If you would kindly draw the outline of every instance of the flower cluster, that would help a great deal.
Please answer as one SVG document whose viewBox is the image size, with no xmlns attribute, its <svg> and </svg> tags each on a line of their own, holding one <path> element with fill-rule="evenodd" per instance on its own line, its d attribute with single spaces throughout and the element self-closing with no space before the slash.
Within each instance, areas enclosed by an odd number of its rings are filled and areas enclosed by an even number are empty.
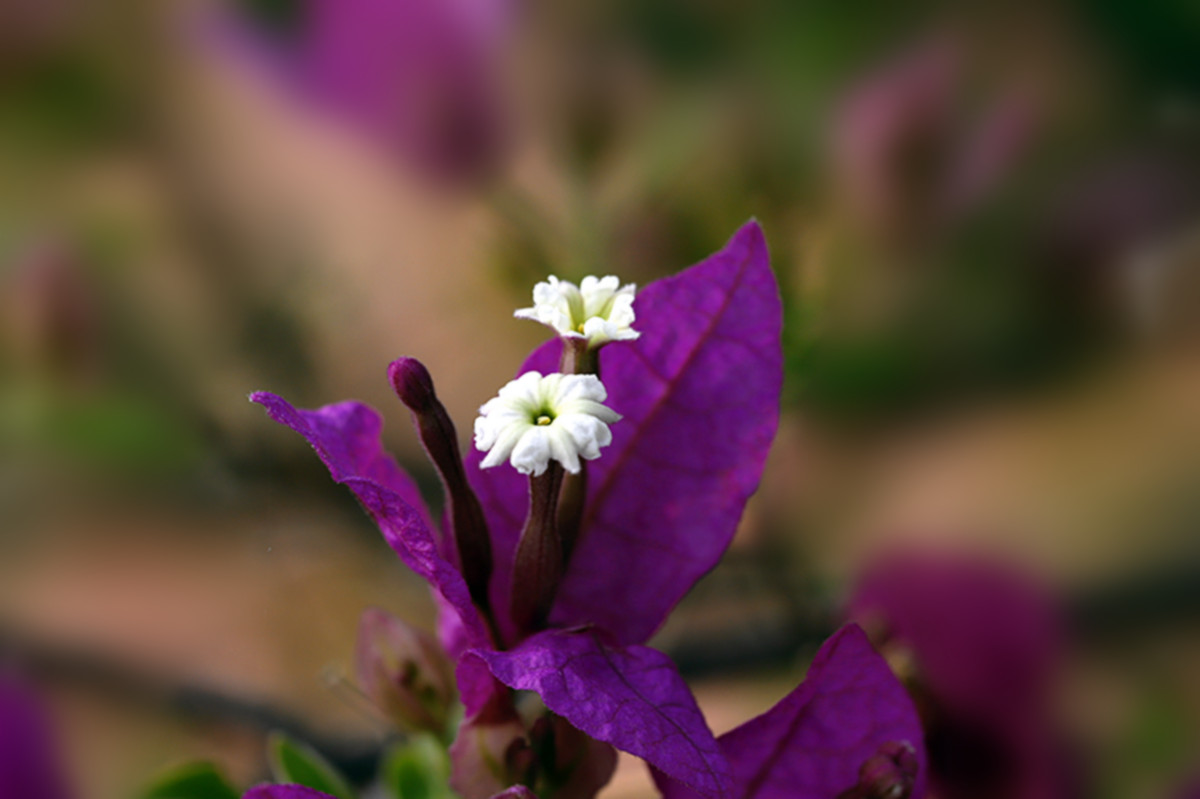
<svg viewBox="0 0 1200 799">
<path fill-rule="evenodd" d="M 778 422 L 782 382 L 781 303 L 761 229 L 752 221 L 716 254 L 675 276 L 652 283 L 637 293 L 613 277 L 586 279 L 578 286 L 552 278 L 534 291 L 534 306 L 516 314 L 545 323 L 559 335 L 533 351 L 514 379 L 480 409 L 473 450 L 461 458 L 456 431 L 423 364 L 403 357 L 389 367 L 390 382 L 409 411 L 446 492 L 445 536 L 439 536 L 413 482 L 380 447 L 381 417 L 356 401 L 301 411 L 269 392 L 251 395 L 273 419 L 302 434 L 338 481 L 352 491 L 404 563 L 430 583 L 441 610 L 438 635 L 454 667 L 465 718 L 451 734 L 449 782 L 460 797 L 593 797 L 611 778 L 618 748 L 645 760 L 666 797 L 917 798 L 925 793 L 925 756 L 919 720 L 903 688 L 857 626 L 846 626 L 822 646 L 804 682 L 768 712 L 719 738 L 714 737 L 685 682 L 667 655 L 645 645 L 683 595 L 721 558 L 756 487 Z M 443 682 L 419 671 L 437 667 L 426 646 L 377 620 L 368 627 L 389 646 L 387 657 L 372 657 L 370 642 L 359 645 L 368 691 L 411 728 L 414 718 L 434 732 L 447 720 Z M 248 794 L 256 799 L 306 799 L 316 795 L 294 786 L 265 786 Z M 519 691 L 537 694 L 540 709 L 518 713 Z M 419 687 L 423 694 L 403 703 L 395 694 Z"/>
</svg>

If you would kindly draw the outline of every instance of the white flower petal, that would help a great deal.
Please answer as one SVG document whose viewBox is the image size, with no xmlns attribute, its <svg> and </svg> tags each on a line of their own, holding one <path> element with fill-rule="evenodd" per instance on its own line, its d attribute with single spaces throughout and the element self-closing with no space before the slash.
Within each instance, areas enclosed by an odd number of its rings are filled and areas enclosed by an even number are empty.
<svg viewBox="0 0 1200 799">
<path fill-rule="evenodd" d="M 617 277 L 610 275 L 602 278 L 591 276 L 585 277 L 579 286 L 552 276 L 533 287 L 533 307 L 516 310 L 514 314 L 517 318 L 532 319 L 553 328 L 560 336 L 572 338 L 587 338 L 590 347 L 597 347 L 609 341 L 637 339 L 639 333 L 631 328 L 635 320 L 632 304 L 636 289 L 634 283 L 621 286 Z"/>
<path fill-rule="evenodd" d="M 511 463 L 518 472 L 535 476 L 541 475 L 547 468 L 551 454 L 548 427 L 529 426 L 521 435 L 511 453 Z"/>
<path fill-rule="evenodd" d="M 581 469 L 580 458 L 594 459 L 600 456 L 600 449 L 611 443 L 612 435 L 607 425 L 620 419 L 620 415 L 600 403 L 608 396 L 604 386 L 595 375 L 542 374 L 529 372 L 510 382 L 480 408 L 480 415 L 475 421 L 475 447 L 488 453 L 481 463 L 482 468 L 490 468 L 508 460 L 522 474 L 540 475 L 545 471 L 550 460 L 555 460 L 573 474 Z"/>
</svg>

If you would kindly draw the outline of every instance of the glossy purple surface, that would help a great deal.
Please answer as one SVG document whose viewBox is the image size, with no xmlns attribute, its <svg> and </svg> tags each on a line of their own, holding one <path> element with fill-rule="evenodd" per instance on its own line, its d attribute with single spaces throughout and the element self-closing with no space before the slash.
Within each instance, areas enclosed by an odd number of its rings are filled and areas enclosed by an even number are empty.
<svg viewBox="0 0 1200 799">
<path fill-rule="evenodd" d="M 781 302 L 761 229 L 752 221 L 739 230 L 722 250 L 679 274 L 647 285 L 635 299 L 639 340 L 610 344 L 600 351 L 601 377 L 609 393 L 608 405 L 625 417 L 612 426 L 613 442 L 600 459 L 588 464 L 588 497 L 579 540 L 550 618 L 553 627 L 594 624 L 624 643 L 645 642 L 697 580 L 714 567 L 730 543 L 749 496 L 755 491 L 778 423 L 782 379 Z M 528 504 L 525 481 L 509 467 L 479 470 L 480 452 L 467 454 L 469 477 L 487 512 L 497 563 L 492 595 L 496 607 L 506 607 L 512 555 Z M 556 339 L 535 350 L 520 371 L 556 369 L 561 346 Z"/>
<path fill-rule="evenodd" d="M 896 742 L 911 745 L 921 766 L 911 798 L 924 796 L 924 751 L 920 723 L 911 699 L 859 627 L 849 624 L 825 642 L 810 667 L 806 679 L 768 712 L 721 736 L 717 743 L 731 765 L 733 784 L 729 799 L 832 799 L 858 783 L 860 767 L 886 744 Z M 693 792 L 655 775 L 666 799 L 689 799 Z"/>
<path fill-rule="evenodd" d="M 704 797 L 724 796 L 729 784 L 729 768 L 691 694 L 671 660 L 658 651 L 642 646 L 608 646 L 594 630 L 555 630 L 537 634 L 507 653 L 479 649 L 465 656 L 459 670 L 479 670 L 480 664 L 511 689 L 535 691 L 548 707 L 584 733 L 644 759 L 658 769 Z M 478 697 L 468 697 L 463 691 L 469 714 Z"/>
</svg>

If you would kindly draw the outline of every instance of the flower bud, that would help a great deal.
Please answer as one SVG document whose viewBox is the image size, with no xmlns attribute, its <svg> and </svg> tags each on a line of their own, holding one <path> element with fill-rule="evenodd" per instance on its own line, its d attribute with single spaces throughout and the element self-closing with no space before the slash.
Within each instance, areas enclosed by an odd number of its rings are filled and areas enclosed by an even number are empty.
<svg viewBox="0 0 1200 799">
<path fill-rule="evenodd" d="M 906 741 L 891 741 L 882 745 L 875 754 L 864 763 L 859 771 L 859 780 L 856 786 L 840 794 L 838 799 L 907 799 L 912 793 L 916 780 L 919 764 L 914 747 Z"/>
<path fill-rule="evenodd" d="M 432 379 L 426 367 L 414 358 L 401 357 L 389 365 L 389 379 L 400 400 L 409 408 L 423 447 L 437 470 L 445 492 L 448 520 L 458 558 L 473 601 L 490 618 L 488 589 L 493 568 L 491 543 L 486 521 L 479 500 L 467 481 L 453 423 L 448 413 L 436 396 Z"/>
<path fill-rule="evenodd" d="M 456 694 L 452 664 L 433 637 L 378 608 L 368 608 L 361 617 L 356 652 L 356 670 L 360 687 L 389 719 L 405 731 L 428 731 L 441 736 L 446 732 Z"/>
<path fill-rule="evenodd" d="M 425 413 L 433 409 L 437 400 L 431 375 L 426 367 L 419 361 L 414 358 L 405 357 L 396 360 L 391 366 L 389 376 L 395 391 L 403 403 L 414 413 Z"/>
</svg>

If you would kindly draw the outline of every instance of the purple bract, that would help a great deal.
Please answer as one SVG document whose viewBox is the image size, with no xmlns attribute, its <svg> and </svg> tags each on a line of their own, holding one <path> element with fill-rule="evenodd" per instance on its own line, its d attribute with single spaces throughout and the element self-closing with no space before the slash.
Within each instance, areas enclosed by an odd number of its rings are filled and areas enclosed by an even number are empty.
<svg viewBox="0 0 1200 799">
<path fill-rule="evenodd" d="M 924 792 L 924 750 L 922 732 L 913 705 L 900 683 L 857 626 L 847 625 L 824 644 L 811 665 L 806 680 L 769 711 L 718 738 L 719 748 L 732 766 L 732 790 L 726 795 L 732 799 L 832 799 L 854 789 L 860 780 L 860 768 L 879 753 L 893 751 L 903 756 L 890 792 L 879 796 L 920 797 Z M 661 775 L 656 776 L 666 799 L 692 799 L 695 794 Z"/>
<path fill-rule="evenodd" d="M 682 678 L 667 656 L 642 645 L 698 579 L 714 567 L 732 539 L 747 500 L 756 488 L 778 421 L 782 382 L 781 303 L 761 229 L 751 221 L 722 250 L 688 270 L 645 287 L 633 301 L 639 339 L 612 343 L 598 351 L 598 372 L 608 391 L 607 405 L 624 417 L 612 427 L 613 442 L 585 470 L 582 510 L 563 549 L 567 564 L 541 613 L 513 622 L 513 591 L 533 591 L 515 559 L 530 507 L 531 481 L 505 464 L 484 471 L 480 452 L 467 453 L 463 484 L 455 436 L 423 365 L 404 357 L 388 370 L 451 497 L 451 522 L 444 538 L 436 536 L 413 485 L 379 445 L 380 416 L 360 403 L 342 403 L 311 411 L 297 410 L 274 394 L 254 393 L 272 418 L 304 435 L 337 480 L 351 489 L 404 562 L 429 582 L 438 595 L 444 642 L 458 660 L 457 681 L 468 716 L 451 751 L 454 767 L 451 783 L 466 799 L 484 799 L 508 784 L 502 781 L 530 757 L 510 691 L 534 691 L 558 719 L 528 732 L 534 741 L 552 722 L 586 762 L 560 795 L 590 797 L 607 780 L 614 763 L 608 744 L 646 759 L 669 790 L 713 798 L 739 793 L 783 796 L 773 785 L 803 785 L 807 796 L 855 789 L 861 778 L 898 786 L 898 796 L 921 796 L 924 756 L 916 717 L 903 690 L 858 630 L 843 631 L 819 654 L 808 682 L 772 711 L 717 743 Z M 563 344 L 557 339 L 535 350 L 519 371 L 557 372 Z M 778 754 L 763 761 L 756 754 L 765 745 Z"/>
<path fill-rule="evenodd" d="M 66 799 L 71 796 L 55 751 L 52 734 L 48 722 L 37 701 L 26 687 L 0 669 L 0 796 L 24 799 Z"/>
</svg>

